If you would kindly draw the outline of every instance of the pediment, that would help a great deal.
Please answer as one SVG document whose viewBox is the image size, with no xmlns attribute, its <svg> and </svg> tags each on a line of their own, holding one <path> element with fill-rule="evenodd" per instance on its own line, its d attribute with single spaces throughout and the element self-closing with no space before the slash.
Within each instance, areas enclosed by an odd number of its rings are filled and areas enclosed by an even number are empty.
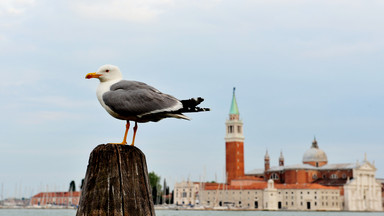
<svg viewBox="0 0 384 216">
<path fill-rule="evenodd" d="M 363 161 L 365 162 L 358 167 L 356 168 L 359 170 L 374 171 L 376 170 L 375 166 L 368 162 L 369 161 Z"/>
</svg>

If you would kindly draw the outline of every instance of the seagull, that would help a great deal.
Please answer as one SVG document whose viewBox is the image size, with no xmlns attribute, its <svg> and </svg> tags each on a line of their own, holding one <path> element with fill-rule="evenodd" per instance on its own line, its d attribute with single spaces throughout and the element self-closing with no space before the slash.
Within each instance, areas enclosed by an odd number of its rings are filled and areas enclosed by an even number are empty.
<svg viewBox="0 0 384 216">
<path fill-rule="evenodd" d="M 113 144 L 127 144 L 127 136 L 130 125 L 130 121 L 134 121 L 135 125 L 133 129 L 133 137 L 131 146 L 134 146 L 136 134 L 138 128 L 137 123 L 156 122 L 165 118 L 175 118 L 189 120 L 191 119 L 182 113 L 194 112 L 209 111 L 209 108 L 201 108 L 197 106 L 205 100 L 201 97 L 184 100 L 179 100 L 172 96 L 161 92 L 155 88 L 142 82 L 136 81 L 123 80 L 121 70 L 116 66 L 107 64 L 100 67 L 97 72 L 87 74 L 85 78 L 88 79 L 95 78 L 99 79 L 100 83 L 97 89 L 96 94 L 99 101 L 103 108 L 112 116 L 121 120 L 126 120 L 126 128 L 123 140 L 121 143 L 110 143 Z"/>
</svg>

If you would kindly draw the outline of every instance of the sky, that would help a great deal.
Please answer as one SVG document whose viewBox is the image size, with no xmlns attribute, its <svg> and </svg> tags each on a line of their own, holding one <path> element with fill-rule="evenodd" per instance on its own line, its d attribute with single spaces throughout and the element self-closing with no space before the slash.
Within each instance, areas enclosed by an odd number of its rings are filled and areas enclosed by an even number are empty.
<svg viewBox="0 0 384 216">
<path fill-rule="evenodd" d="M 85 174 L 90 153 L 97 145 L 110 142 L 121 142 L 126 122 L 112 118 L 98 103 L 95 92 L 99 82 L 95 79 L 89 80 L 83 79 L 87 73 L 96 71 L 103 64 L 114 64 L 120 68 L 125 79 L 142 81 L 180 99 L 200 96 L 206 99 L 201 106 L 211 108 L 211 112 L 188 114 L 193 120 L 166 119 L 156 123 L 139 124 L 135 145 L 146 154 L 148 168 L 167 180 L 170 185 L 183 180 L 223 181 L 225 166 L 225 122 L 228 117 L 232 95 L 232 88 L 236 86 L 236 95 L 241 118 L 244 123 L 245 147 L 245 171 L 263 167 L 263 158 L 267 149 L 271 159 L 271 166 L 278 166 L 278 158 L 282 150 L 287 165 L 300 164 L 304 153 L 309 148 L 315 135 L 321 149 L 327 153 L 329 163 L 353 163 L 364 160 L 365 152 L 369 161 L 375 164 L 377 177 L 384 178 L 384 113 L 384 67 L 383 63 L 384 51 L 384 2 L 377 0 L 239 0 L 140 0 L 1 0 L 0 5 L 0 120 L 0 169 L 1 197 L 29 197 L 41 191 L 67 191 L 73 179 L 78 187 Z"/>
</svg>

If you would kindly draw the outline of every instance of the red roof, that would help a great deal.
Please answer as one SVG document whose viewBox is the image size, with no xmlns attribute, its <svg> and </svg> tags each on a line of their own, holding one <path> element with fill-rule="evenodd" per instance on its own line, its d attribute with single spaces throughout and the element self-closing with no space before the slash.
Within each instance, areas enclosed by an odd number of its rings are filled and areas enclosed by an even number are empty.
<svg viewBox="0 0 384 216">
<path fill-rule="evenodd" d="M 258 183 L 254 183 L 251 185 L 242 186 L 238 185 L 234 186 L 234 185 L 217 184 L 209 184 L 211 185 L 206 184 L 205 186 L 205 190 L 220 190 L 224 189 L 233 190 L 239 190 L 243 189 L 245 190 L 260 189 L 265 189 L 267 186 L 267 182 L 256 182 Z"/>
<path fill-rule="evenodd" d="M 231 180 L 251 180 L 264 181 L 264 178 L 263 177 L 249 176 L 241 176 L 243 177 L 239 177 Z"/>
<path fill-rule="evenodd" d="M 334 189 L 338 190 L 339 189 L 338 187 L 326 186 L 318 184 L 274 184 L 275 188 L 280 189 Z"/>
<path fill-rule="evenodd" d="M 32 197 L 32 198 L 53 197 L 80 197 L 81 192 L 80 191 L 76 191 L 74 192 L 42 192 L 37 194 Z"/>
<path fill-rule="evenodd" d="M 205 190 L 221 190 L 225 189 L 232 190 L 262 190 L 266 188 L 267 188 L 267 182 L 257 182 L 250 185 L 241 186 L 235 185 L 237 186 L 230 185 L 216 184 L 218 183 L 212 184 L 214 183 L 206 184 L 205 186 Z M 339 190 L 339 188 L 337 187 L 325 186 L 318 184 L 274 184 L 274 188 L 279 189 L 334 189 Z"/>
</svg>

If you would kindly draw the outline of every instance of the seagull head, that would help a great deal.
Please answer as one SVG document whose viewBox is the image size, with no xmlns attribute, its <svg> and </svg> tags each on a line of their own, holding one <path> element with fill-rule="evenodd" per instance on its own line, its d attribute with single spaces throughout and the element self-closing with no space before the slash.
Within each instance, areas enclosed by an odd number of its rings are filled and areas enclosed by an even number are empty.
<svg viewBox="0 0 384 216">
<path fill-rule="evenodd" d="M 88 79 L 94 78 L 98 78 L 100 81 L 101 82 L 105 82 L 113 80 L 120 80 L 122 79 L 122 75 L 119 68 L 116 66 L 107 64 L 100 67 L 97 72 L 92 73 L 88 73 L 85 78 Z"/>
</svg>

